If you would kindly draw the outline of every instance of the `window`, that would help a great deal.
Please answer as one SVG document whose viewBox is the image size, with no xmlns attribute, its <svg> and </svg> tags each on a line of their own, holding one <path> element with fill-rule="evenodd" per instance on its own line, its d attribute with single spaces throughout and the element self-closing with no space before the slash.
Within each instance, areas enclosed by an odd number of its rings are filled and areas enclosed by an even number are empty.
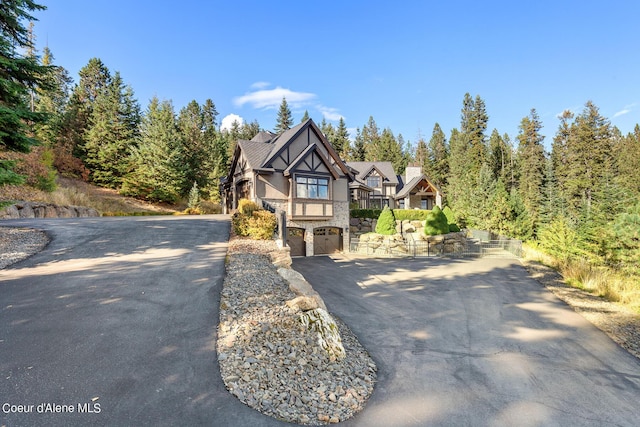
<svg viewBox="0 0 640 427">
<path fill-rule="evenodd" d="M 378 188 L 381 186 L 380 183 L 380 177 L 378 176 L 368 176 L 367 179 L 367 185 L 370 187 L 374 188 Z"/>
<path fill-rule="evenodd" d="M 296 176 L 296 197 L 299 198 L 322 199 L 329 199 L 329 179 L 325 178 L 316 178 L 300 176 Z"/>
<path fill-rule="evenodd" d="M 399 209 L 405 209 L 405 201 L 404 199 L 400 199 L 398 202 L 399 206 Z"/>
</svg>

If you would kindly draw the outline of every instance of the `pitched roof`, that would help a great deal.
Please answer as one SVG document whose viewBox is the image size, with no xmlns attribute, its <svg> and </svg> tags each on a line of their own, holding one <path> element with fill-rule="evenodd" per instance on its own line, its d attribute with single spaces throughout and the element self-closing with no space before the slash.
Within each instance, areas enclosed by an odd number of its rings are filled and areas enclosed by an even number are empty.
<svg viewBox="0 0 640 427">
<path fill-rule="evenodd" d="M 272 148 L 272 144 L 264 142 L 260 142 L 252 140 L 239 140 L 238 145 L 243 153 L 246 159 L 249 166 L 253 169 L 257 169 L 261 167 L 264 160 L 267 155 L 268 155 Z"/>
<path fill-rule="evenodd" d="M 358 171 L 356 178 L 357 179 L 364 182 L 372 169 L 376 169 L 387 179 L 389 184 L 398 185 L 398 179 L 394 170 L 392 163 L 387 161 L 379 161 L 369 162 L 366 161 L 362 162 L 347 162 L 346 165 Z"/>
<path fill-rule="evenodd" d="M 402 188 L 394 197 L 395 199 L 399 199 L 407 197 L 410 193 L 421 181 L 425 180 L 436 192 L 441 193 L 438 187 L 431 182 L 423 173 L 422 175 L 415 177 L 405 184 Z"/>
</svg>

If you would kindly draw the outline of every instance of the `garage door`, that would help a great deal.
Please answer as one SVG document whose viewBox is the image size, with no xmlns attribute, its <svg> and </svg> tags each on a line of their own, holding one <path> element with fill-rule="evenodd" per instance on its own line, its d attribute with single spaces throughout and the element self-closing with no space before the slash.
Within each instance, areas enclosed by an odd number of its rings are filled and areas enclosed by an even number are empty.
<svg viewBox="0 0 640 427">
<path fill-rule="evenodd" d="M 306 243 L 304 240 L 304 229 L 300 228 L 294 228 L 288 227 L 287 230 L 288 234 L 287 239 L 287 243 L 290 248 L 290 256 L 306 256 Z"/>
<path fill-rule="evenodd" d="M 329 254 L 342 251 L 342 229 L 337 227 L 321 227 L 314 229 L 314 255 L 325 254 Z"/>
</svg>

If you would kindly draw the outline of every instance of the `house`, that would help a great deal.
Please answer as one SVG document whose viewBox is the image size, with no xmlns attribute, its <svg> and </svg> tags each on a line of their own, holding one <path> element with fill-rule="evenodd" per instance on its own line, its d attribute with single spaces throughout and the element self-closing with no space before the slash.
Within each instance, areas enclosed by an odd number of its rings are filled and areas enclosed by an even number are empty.
<svg viewBox="0 0 640 427">
<path fill-rule="evenodd" d="M 351 168 L 355 176 L 354 181 L 349 185 L 352 205 L 362 209 L 380 209 L 387 205 L 393 209 L 420 209 L 431 210 L 435 205 L 442 207 L 442 192 L 422 171 L 419 166 L 407 166 L 404 176 L 397 176 L 391 162 L 348 162 L 347 166 Z"/>
<path fill-rule="evenodd" d="M 238 141 L 233 156 L 229 174 L 222 185 L 225 213 L 237 208 L 239 199 L 245 198 L 286 214 L 287 242 L 291 249 L 291 256 L 306 256 L 341 251 L 349 245 L 349 185 L 355 178 L 352 172 L 340 158 L 314 121 L 310 119 L 278 135 L 268 132 L 261 132 L 251 139 Z"/>
<path fill-rule="evenodd" d="M 413 209 L 432 210 L 434 206 L 442 207 L 442 192 L 427 176 L 422 173 L 421 167 L 417 166 L 408 166 L 405 171 L 405 175 L 399 178 L 400 183 L 397 191 L 394 197 L 395 202 L 398 209 Z"/>
<path fill-rule="evenodd" d="M 352 203 L 357 203 L 358 207 L 362 209 L 382 209 L 385 205 L 395 209 L 394 197 L 399 183 L 398 178 L 391 162 L 384 161 L 378 162 L 366 162 L 347 162 L 347 165 L 355 172 L 355 180 L 350 184 L 351 198 Z"/>
</svg>

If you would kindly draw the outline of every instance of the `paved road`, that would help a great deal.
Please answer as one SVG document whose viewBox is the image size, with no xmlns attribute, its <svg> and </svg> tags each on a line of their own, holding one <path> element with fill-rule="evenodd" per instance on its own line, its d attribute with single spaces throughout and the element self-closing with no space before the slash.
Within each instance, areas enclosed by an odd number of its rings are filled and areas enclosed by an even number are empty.
<svg viewBox="0 0 640 427">
<path fill-rule="evenodd" d="M 519 263 L 513 260 L 382 260 L 315 257 L 294 259 L 293 267 L 304 275 L 326 302 L 328 309 L 343 319 L 359 337 L 379 366 L 379 381 L 365 411 L 344 425 L 360 426 L 638 426 L 640 422 L 640 361 L 625 351 L 527 275 Z"/>
<path fill-rule="evenodd" d="M 169 217 L 74 219 L 0 221 L 0 226 L 26 225 L 45 230 L 54 239 L 45 250 L 27 260 L 0 271 L 0 406 L 0 426 L 78 426 L 99 425 L 122 426 L 191 426 L 202 425 L 225 426 L 271 426 L 284 425 L 245 406 L 226 391 L 221 380 L 215 352 L 215 333 L 218 320 L 219 295 L 224 273 L 224 261 L 229 233 L 229 218 L 222 216 L 203 217 Z M 73 413 L 37 412 L 71 408 Z M 17 413 L 20 405 L 31 413 Z"/>
</svg>

